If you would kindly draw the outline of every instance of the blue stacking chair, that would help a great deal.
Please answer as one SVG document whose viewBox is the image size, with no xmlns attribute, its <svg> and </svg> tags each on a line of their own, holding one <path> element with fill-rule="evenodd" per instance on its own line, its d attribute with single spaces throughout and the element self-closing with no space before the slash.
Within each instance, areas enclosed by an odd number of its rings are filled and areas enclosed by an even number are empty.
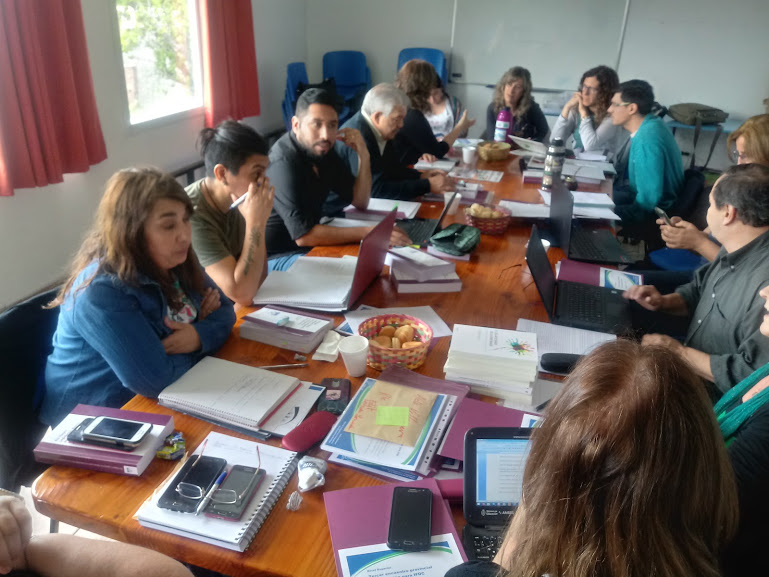
<svg viewBox="0 0 769 577">
<path fill-rule="evenodd" d="M 288 63 L 287 70 L 287 78 L 284 99 L 282 103 L 283 120 L 287 130 L 291 130 L 291 119 L 294 115 L 297 98 L 297 90 L 300 83 L 309 84 L 305 63 L 303 62 Z"/>
<path fill-rule="evenodd" d="M 345 108 L 340 115 L 340 123 L 344 122 L 358 110 L 365 94 L 371 87 L 371 77 L 364 53 L 357 51 L 333 51 L 323 54 L 323 79 L 333 78 L 336 84 L 337 94 L 343 98 L 345 103 Z"/>
<path fill-rule="evenodd" d="M 436 71 L 439 75 L 445 87 L 448 81 L 448 69 L 447 60 L 444 54 L 441 50 L 429 48 L 414 47 L 416 48 L 408 48 L 401 50 L 398 60 L 398 70 L 400 70 L 405 63 L 413 59 L 417 59 L 424 60 L 432 64 Z"/>
</svg>

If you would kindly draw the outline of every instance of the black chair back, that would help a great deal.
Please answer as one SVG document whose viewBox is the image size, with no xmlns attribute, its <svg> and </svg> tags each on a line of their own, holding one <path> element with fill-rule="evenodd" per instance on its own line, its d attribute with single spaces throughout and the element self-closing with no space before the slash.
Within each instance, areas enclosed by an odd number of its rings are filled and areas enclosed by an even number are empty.
<svg viewBox="0 0 769 577">
<path fill-rule="evenodd" d="M 675 205 L 671 210 L 670 216 L 678 216 L 685 220 L 690 221 L 693 213 L 699 202 L 705 188 L 705 177 L 702 171 L 694 169 L 687 169 L 684 173 L 684 180 L 681 191 Z"/>
</svg>

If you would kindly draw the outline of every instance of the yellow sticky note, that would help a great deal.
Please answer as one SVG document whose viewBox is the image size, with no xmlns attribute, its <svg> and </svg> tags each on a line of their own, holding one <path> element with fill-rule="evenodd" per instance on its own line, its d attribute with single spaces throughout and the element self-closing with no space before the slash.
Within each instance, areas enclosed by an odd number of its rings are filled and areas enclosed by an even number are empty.
<svg viewBox="0 0 769 577">
<path fill-rule="evenodd" d="M 378 406 L 376 416 L 376 425 L 385 425 L 405 427 L 409 425 L 409 407 L 383 406 Z"/>
</svg>

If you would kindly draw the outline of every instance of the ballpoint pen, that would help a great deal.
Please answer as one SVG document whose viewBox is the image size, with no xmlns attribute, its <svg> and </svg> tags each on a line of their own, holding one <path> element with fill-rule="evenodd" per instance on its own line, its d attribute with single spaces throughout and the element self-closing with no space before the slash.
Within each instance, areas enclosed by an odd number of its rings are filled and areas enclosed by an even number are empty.
<svg viewBox="0 0 769 577">
<path fill-rule="evenodd" d="M 293 363 L 276 365 L 266 366 L 260 366 L 255 368 L 271 370 L 272 369 L 283 369 L 294 368 L 307 367 L 309 363 Z"/>
<path fill-rule="evenodd" d="M 243 202 L 244 202 L 248 194 L 248 192 L 244 194 L 236 200 L 230 205 L 229 210 L 231 210 L 237 207 Z"/>
<path fill-rule="evenodd" d="M 203 511 L 210 501 L 212 497 L 216 490 L 218 490 L 227 475 L 227 471 L 221 473 L 215 482 L 210 489 L 203 498 L 199 504 L 195 512 L 196 517 L 202 511 Z"/>
</svg>

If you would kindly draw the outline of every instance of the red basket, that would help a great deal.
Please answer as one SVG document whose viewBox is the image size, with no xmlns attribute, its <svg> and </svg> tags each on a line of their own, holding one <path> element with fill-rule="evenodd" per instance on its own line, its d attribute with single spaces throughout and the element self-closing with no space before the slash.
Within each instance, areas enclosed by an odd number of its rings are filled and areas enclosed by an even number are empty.
<svg viewBox="0 0 769 577">
<path fill-rule="evenodd" d="M 482 234 L 500 235 L 503 234 L 510 224 L 512 220 L 511 215 L 511 211 L 503 207 L 486 204 L 481 205 L 503 213 L 506 216 L 495 218 L 483 218 L 474 216 L 469 213 L 469 207 L 465 209 L 465 220 L 467 224 L 478 228 Z"/>
<path fill-rule="evenodd" d="M 420 366 L 424 363 L 433 332 L 429 325 L 417 318 L 402 314 L 387 314 L 370 318 L 361 323 L 358 329 L 360 335 L 370 339 L 378 335 L 382 328 L 390 325 L 398 327 L 406 325 L 414 326 L 414 340 L 419 341 L 421 345 L 406 349 L 397 349 L 384 347 L 371 340 L 366 364 L 375 369 L 382 370 L 391 365 L 414 369 Z"/>
</svg>

